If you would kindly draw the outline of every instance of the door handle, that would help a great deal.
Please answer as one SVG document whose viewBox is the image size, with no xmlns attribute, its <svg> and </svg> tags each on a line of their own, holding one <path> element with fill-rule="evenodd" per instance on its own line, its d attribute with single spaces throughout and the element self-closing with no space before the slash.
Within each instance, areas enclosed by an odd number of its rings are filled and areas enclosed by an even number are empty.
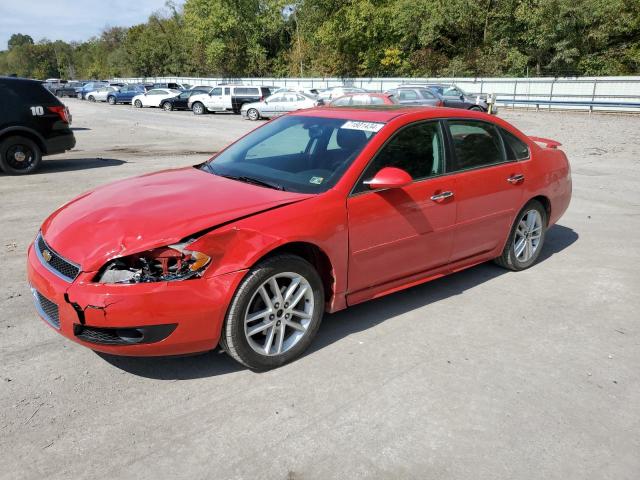
<svg viewBox="0 0 640 480">
<path fill-rule="evenodd" d="M 507 178 L 507 181 L 512 184 L 517 184 L 522 182 L 523 180 L 524 182 L 525 176 L 522 174 L 517 174 Z"/>
<path fill-rule="evenodd" d="M 450 198 L 454 196 L 453 192 L 449 191 L 444 191 L 444 192 L 437 194 L 431 195 L 430 199 L 435 202 L 441 202 L 448 198 Z"/>
</svg>

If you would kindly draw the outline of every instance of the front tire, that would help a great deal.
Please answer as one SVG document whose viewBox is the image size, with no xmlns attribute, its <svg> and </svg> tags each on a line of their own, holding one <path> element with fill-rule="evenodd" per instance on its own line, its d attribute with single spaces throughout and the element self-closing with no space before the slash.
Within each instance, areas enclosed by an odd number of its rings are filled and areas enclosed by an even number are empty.
<svg viewBox="0 0 640 480">
<path fill-rule="evenodd" d="M 28 138 L 20 136 L 13 136 L 6 139 L 0 143 L 0 169 L 9 175 L 19 175 L 30 174 L 39 168 L 42 160 L 42 153 L 39 146 L 32 140 Z"/>
<path fill-rule="evenodd" d="M 137 100 L 134 102 L 134 106 L 137 108 L 142 108 L 143 105 L 142 104 L 141 100 Z"/>
<path fill-rule="evenodd" d="M 266 370 L 278 367 L 298 357 L 308 348 L 320 325 L 324 311 L 324 291 L 321 279 L 314 267 L 307 261 L 295 255 L 283 254 L 266 259 L 251 269 L 239 286 L 230 305 L 221 334 L 221 343 L 226 352 L 235 360 L 254 370 Z"/>
<path fill-rule="evenodd" d="M 170 102 L 164 102 L 162 105 L 162 109 L 165 111 L 172 111 L 173 109 L 172 103 Z"/>
<path fill-rule="evenodd" d="M 94 96 L 89 96 L 88 99 L 90 102 L 94 102 L 96 101 Z"/>
<path fill-rule="evenodd" d="M 205 113 L 206 111 L 204 106 L 201 102 L 197 102 L 192 105 L 192 110 L 195 115 L 201 115 Z"/>
<path fill-rule="evenodd" d="M 496 258 L 495 262 L 499 265 L 507 269 L 515 271 L 520 271 L 529 268 L 536 262 L 540 255 L 545 240 L 548 220 L 547 212 L 543 205 L 537 200 L 531 200 L 517 215 L 506 244 L 500 257 Z"/>
<path fill-rule="evenodd" d="M 255 121 L 257 121 L 260 117 L 260 115 L 257 109 L 253 108 L 250 108 L 247 112 L 247 116 L 250 120 Z"/>
<path fill-rule="evenodd" d="M 107 101 L 110 105 L 114 105 L 116 104 L 116 100 L 115 97 L 111 96 L 109 97 L 108 97 Z"/>
<path fill-rule="evenodd" d="M 469 108 L 469 110 L 474 111 L 484 112 L 485 110 L 481 107 L 476 105 Z"/>
</svg>

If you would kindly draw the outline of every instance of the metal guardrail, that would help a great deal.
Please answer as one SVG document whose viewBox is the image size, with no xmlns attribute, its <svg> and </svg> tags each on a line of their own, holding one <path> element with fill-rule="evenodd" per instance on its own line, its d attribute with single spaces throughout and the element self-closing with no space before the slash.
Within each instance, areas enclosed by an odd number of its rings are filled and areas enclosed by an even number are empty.
<svg viewBox="0 0 640 480">
<path fill-rule="evenodd" d="M 496 104 L 517 106 L 515 105 L 535 105 L 537 110 L 539 110 L 541 105 L 546 106 L 585 107 L 589 108 L 590 113 L 596 108 L 600 107 L 605 108 L 610 107 L 624 109 L 640 109 L 640 102 L 618 102 L 596 101 L 570 101 L 554 100 L 508 99 L 496 97 Z"/>
</svg>

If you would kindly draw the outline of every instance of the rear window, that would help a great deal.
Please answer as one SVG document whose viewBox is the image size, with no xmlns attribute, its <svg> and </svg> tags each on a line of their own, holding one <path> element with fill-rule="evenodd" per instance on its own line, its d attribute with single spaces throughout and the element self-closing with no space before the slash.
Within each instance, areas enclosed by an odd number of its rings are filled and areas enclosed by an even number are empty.
<svg viewBox="0 0 640 480">
<path fill-rule="evenodd" d="M 259 96 L 261 91 L 257 88 L 236 87 L 238 88 L 235 88 L 235 95 L 248 95 Z"/>
<path fill-rule="evenodd" d="M 28 103 L 36 103 L 55 105 L 61 105 L 60 101 L 48 90 L 44 86 L 44 85 L 33 82 L 12 81 L 5 84 L 9 95 L 14 94 L 20 101 Z"/>
</svg>

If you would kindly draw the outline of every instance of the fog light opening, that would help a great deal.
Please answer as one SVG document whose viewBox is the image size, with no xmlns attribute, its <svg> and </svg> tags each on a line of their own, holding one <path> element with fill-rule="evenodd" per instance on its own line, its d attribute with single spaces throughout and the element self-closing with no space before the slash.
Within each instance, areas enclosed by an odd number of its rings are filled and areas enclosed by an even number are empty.
<svg viewBox="0 0 640 480">
<path fill-rule="evenodd" d="M 118 337 L 123 341 L 129 343 L 137 343 L 141 342 L 144 338 L 144 332 L 140 329 L 117 329 L 115 332 Z"/>
</svg>

